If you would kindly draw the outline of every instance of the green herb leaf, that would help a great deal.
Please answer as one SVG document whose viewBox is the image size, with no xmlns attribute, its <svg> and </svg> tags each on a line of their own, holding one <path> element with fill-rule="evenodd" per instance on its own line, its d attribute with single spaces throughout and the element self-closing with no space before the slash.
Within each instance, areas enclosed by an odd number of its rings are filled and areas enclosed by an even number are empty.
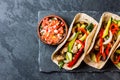
<svg viewBox="0 0 120 80">
<path fill-rule="evenodd" d="M 60 69 L 62 69 L 62 68 L 64 64 L 63 60 L 62 62 L 61 60 L 58 64 Z"/>
<path fill-rule="evenodd" d="M 86 28 L 90 33 L 93 29 L 93 24 L 91 22 L 90 25 L 89 24 Z"/>
</svg>

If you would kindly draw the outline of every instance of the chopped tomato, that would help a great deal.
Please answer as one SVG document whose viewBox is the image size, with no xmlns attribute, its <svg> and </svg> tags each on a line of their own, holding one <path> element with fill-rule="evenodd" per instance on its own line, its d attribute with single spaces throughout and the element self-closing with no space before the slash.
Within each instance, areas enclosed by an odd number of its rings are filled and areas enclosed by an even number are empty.
<svg viewBox="0 0 120 80">
<path fill-rule="evenodd" d="M 64 27 L 65 25 L 62 21 L 60 25 Z"/>
<path fill-rule="evenodd" d="M 63 34 L 64 32 L 63 27 L 61 27 L 58 29 L 58 33 Z"/>
<path fill-rule="evenodd" d="M 48 23 L 49 25 L 48 18 L 44 18 L 46 19 L 43 19 L 42 26 L 43 27 L 47 25 Z"/>
<path fill-rule="evenodd" d="M 44 36 L 47 37 L 50 35 L 47 31 L 45 34 L 44 32 Z"/>
<path fill-rule="evenodd" d="M 52 39 L 53 39 L 53 43 L 57 43 L 59 40 L 57 36 L 53 36 Z"/>
<path fill-rule="evenodd" d="M 64 31 L 63 27 L 65 26 L 64 22 L 63 22 L 60 20 L 56 18 L 44 18 L 41 25 L 42 27 L 40 30 L 42 31 L 40 32 L 42 36 L 42 39 L 46 41 L 48 44 L 54 43 L 54 44 L 58 42 L 59 42 L 60 39 L 62 39 L 64 33 Z M 62 36 L 58 36 L 57 34 L 63 35 Z"/>
<path fill-rule="evenodd" d="M 56 20 L 52 20 L 50 25 L 53 26 L 56 24 L 55 21 Z"/>
</svg>

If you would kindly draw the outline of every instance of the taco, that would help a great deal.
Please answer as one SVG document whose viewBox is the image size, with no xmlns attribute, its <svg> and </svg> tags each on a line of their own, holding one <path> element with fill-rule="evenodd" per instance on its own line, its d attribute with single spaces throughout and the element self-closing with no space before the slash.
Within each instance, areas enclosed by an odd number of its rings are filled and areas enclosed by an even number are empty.
<svg viewBox="0 0 120 80">
<path fill-rule="evenodd" d="M 117 68 L 120 69 L 120 36 L 119 38 L 119 42 L 118 40 L 115 46 L 115 48 L 112 53 L 110 58 L 111 58 L 112 61 Z"/>
<path fill-rule="evenodd" d="M 69 31 L 67 37 L 62 44 L 61 43 L 53 53 L 51 57 L 52 61 L 58 65 L 60 67 L 58 68 L 63 68 L 67 70 L 72 70 L 78 67 L 84 58 L 86 53 L 89 49 L 92 44 L 93 46 L 92 41 L 92 40 L 95 34 L 97 27 L 98 24 L 96 20 L 95 20 L 91 17 L 86 14 L 82 13 L 78 13 L 74 18 L 70 26 Z"/>
<path fill-rule="evenodd" d="M 98 25 L 98 28 L 95 35 L 93 40 L 94 42 L 94 46 L 91 46 L 92 49 L 91 50 L 87 52 L 88 56 L 87 54 L 84 60 L 84 62 L 90 66 L 94 67 L 95 68 L 99 69 L 103 68 L 103 67 L 109 58 L 111 54 L 115 47 L 114 46 L 116 42 L 118 39 L 118 38 L 120 31 L 120 17 L 118 15 L 108 12 L 104 12 L 102 16 L 101 17 L 100 21 Z"/>
</svg>

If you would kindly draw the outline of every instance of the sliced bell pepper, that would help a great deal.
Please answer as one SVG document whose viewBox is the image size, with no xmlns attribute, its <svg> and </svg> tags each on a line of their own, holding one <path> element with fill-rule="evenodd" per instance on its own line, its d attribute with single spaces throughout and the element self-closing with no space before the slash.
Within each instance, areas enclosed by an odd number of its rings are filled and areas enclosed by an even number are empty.
<svg viewBox="0 0 120 80">
<path fill-rule="evenodd" d="M 84 42 L 80 40 L 76 40 L 76 43 L 78 43 L 82 45 L 83 48 L 84 46 Z"/>
<path fill-rule="evenodd" d="M 102 38 L 105 38 L 108 34 L 111 22 L 112 22 L 112 16 L 108 21 L 107 25 L 104 31 Z"/>
<path fill-rule="evenodd" d="M 106 49 L 105 52 L 107 56 L 109 53 L 109 49 L 110 51 L 111 46 L 112 45 L 108 44 Z"/>
<path fill-rule="evenodd" d="M 78 40 L 76 40 L 76 42 L 82 45 L 78 52 L 75 54 L 73 60 L 69 62 L 67 66 L 70 67 L 71 67 L 77 62 L 83 51 L 84 47 L 84 43 L 82 41 Z"/>
<path fill-rule="evenodd" d="M 116 53 L 119 54 L 120 54 L 120 49 L 116 50 Z"/>
<path fill-rule="evenodd" d="M 86 26 L 87 25 L 83 24 L 82 23 L 81 28 L 85 28 Z"/>
<path fill-rule="evenodd" d="M 86 28 L 78 27 L 78 31 L 80 31 L 84 33 L 84 35 L 78 40 L 84 41 L 88 35 L 88 32 L 84 29 Z"/>
<path fill-rule="evenodd" d="M 99 52 L 96 56 L 96 62 L 98 63 L 99 62 L 101 57 L 101 53 Z"/>
<path fill-rule="evenodd" d="M 113 34 L 117 33 L 117 32 L 119 29 L 118 25 L 114 23 L 113 22 L 110 26 L 110 29 L 112 33 Z"/>
<path fill-rule="evenodd" d="M 78 31 L 82 32 L 87 35 L 88 35 L 87 31 L 83 28 L 82 27 L 78 27 Z"/>
<path fill-rule="evenodd" d="M 73 45 L 79 34 L 79 32 L 77 32 L 74 38 L 69 42 L 68 47 L 68 52 L 71 52 Z"/>
<path fill-rule="evenodd" d="M 102 47 L 102 51 L 104 52 L 101 52 L 103 59 L 104 60 L 106 60 L 106 55 L 103 50 L 103 45 Z"/>
<path fill-rule="evenodd" d="M 84 41 L 86 39 L 87 35 L 85 34 L 78 40 Z"/>
<path fill-rule="evenodd" d="M 120 60 L 120 56 L 117 56 L 117 59 L 112 63 L 117 64 L 118 64 Z"/>
<path fill-rule="evenodd" d="M 100 47 L 100 53 L 101 53 L 104 60 L 106 59 L 106 56 L 103 50 L 104 49 L 103 46 L 103 37 L 102 39 L 103 33 L 103 29 L 101 29 L 100 34 L 100 45 L 99 43 Z"/>
</svg>

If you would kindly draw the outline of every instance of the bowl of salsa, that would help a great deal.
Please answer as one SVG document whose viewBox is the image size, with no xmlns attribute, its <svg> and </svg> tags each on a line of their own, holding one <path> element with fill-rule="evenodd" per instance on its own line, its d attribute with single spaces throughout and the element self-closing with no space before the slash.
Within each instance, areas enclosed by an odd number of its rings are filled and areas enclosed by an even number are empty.
<svg viewBox="0 0 120 80">
<path fill-rule="evenodd" d="M 44 42 L 46 44 L 53 45 L 57 45 L 63 42 L 66 37 L 68 32 L 68 28 L 66 22 L 60 17 L 56 15 L 50 15 L 46 16 L 42 19 L 39 21 L 38 26 L 37 33 L 38 31 L 38 36 L 42 42 Z"/>
</svg>

